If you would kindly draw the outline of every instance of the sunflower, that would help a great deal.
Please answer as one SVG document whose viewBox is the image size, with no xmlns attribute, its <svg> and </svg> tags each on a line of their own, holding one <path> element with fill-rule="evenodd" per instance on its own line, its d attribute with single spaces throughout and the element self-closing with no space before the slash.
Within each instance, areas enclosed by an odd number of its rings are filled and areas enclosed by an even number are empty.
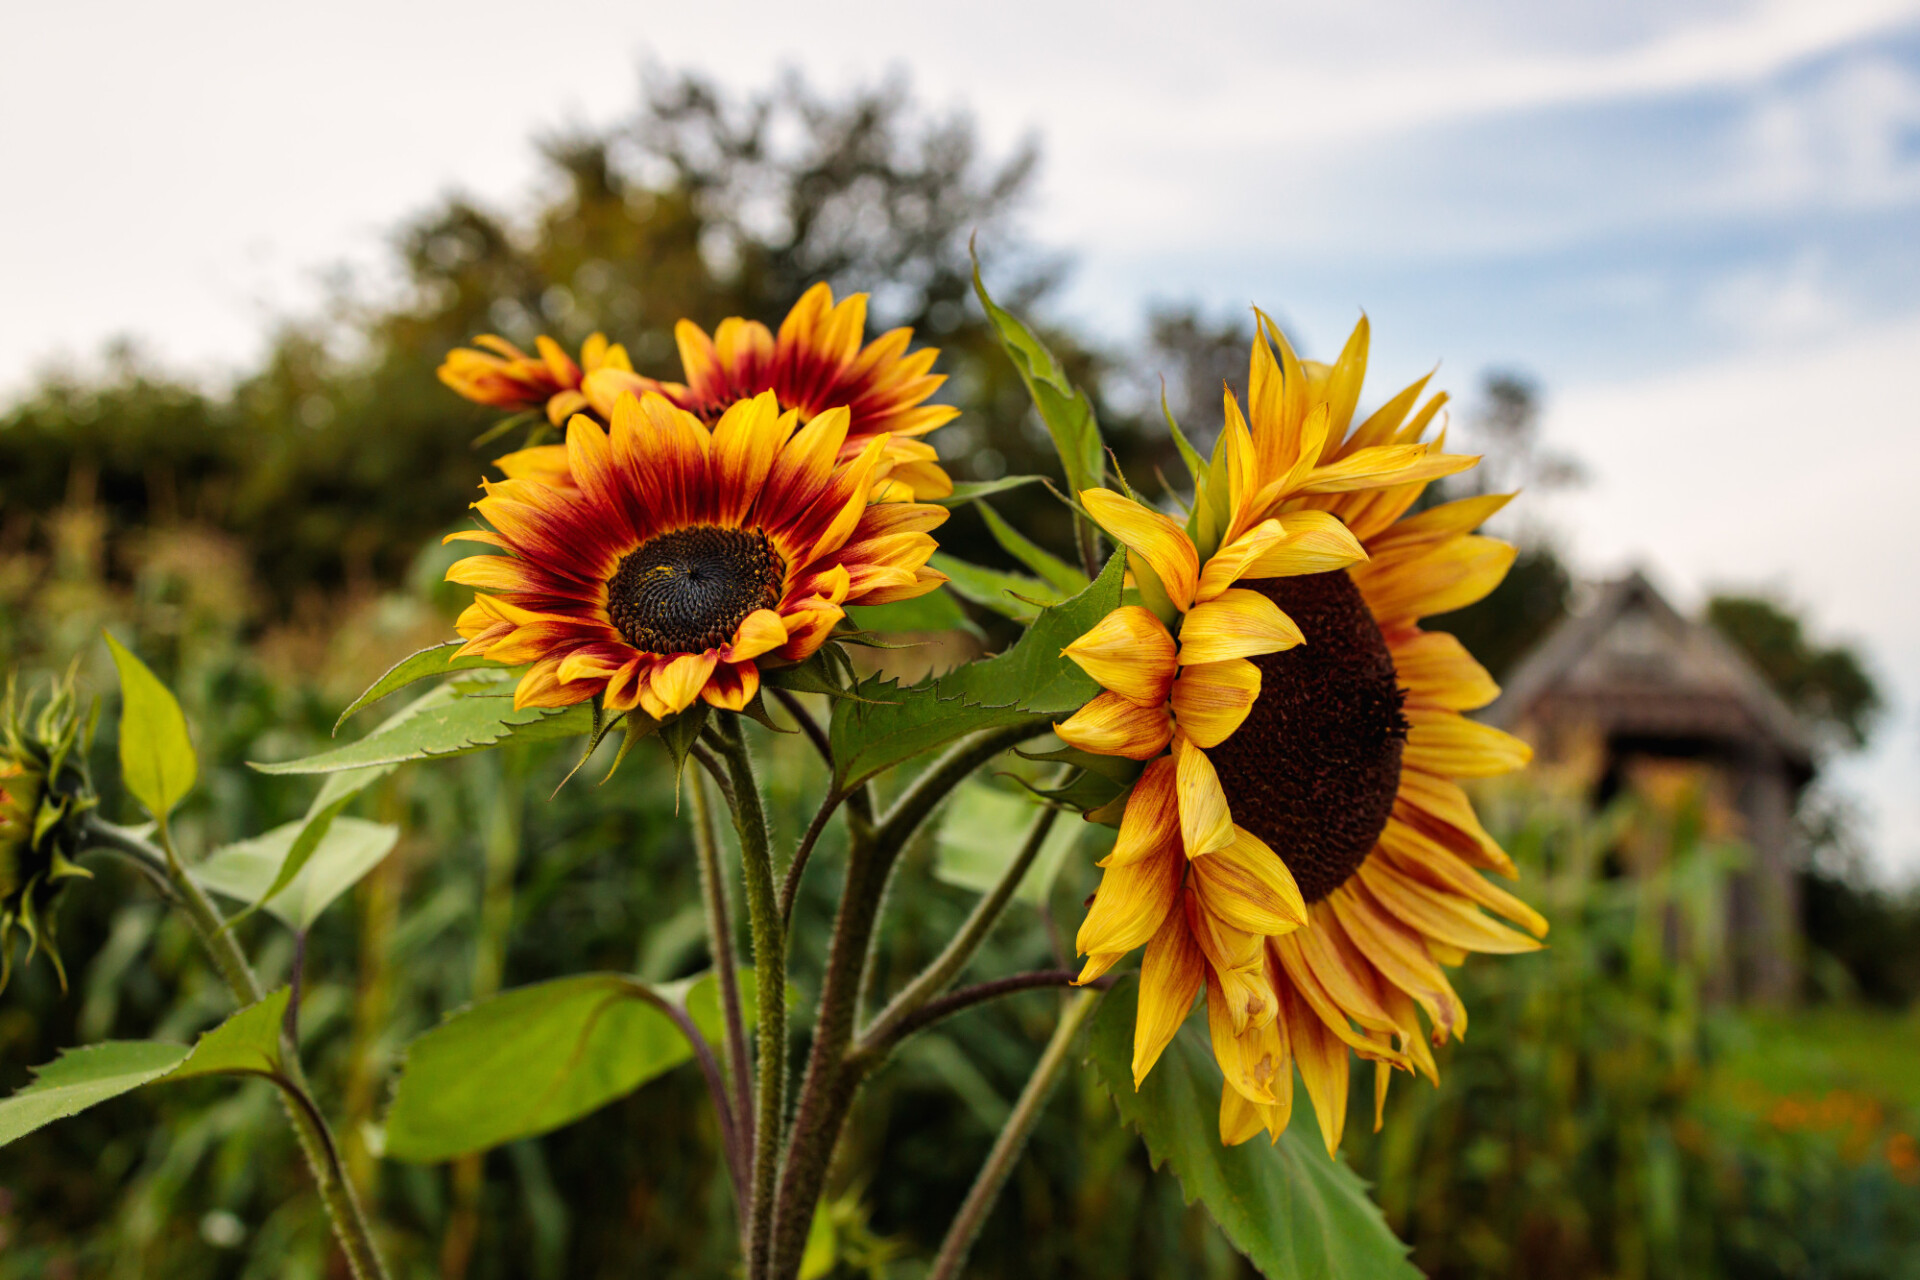
<svg viewBox="0 0 1920 1280">
<path fill-rule="evenodd" d="M 1090 514 L 1127 550 L 1143 604 L 1121 606 L 1065 650 L 1107 690 L 1055 729 L 1073 747 L 1149 762 L 1133 790 L 1078 942 L 1088 981 L 1145 943 L 1133 1068 L 1139 1084 L 1205 989 L 1213 1048 L 1224 1074 L 1220 1137 L 1230 1144 L 1287 1126 L 1297 1062 L 1330 1153 L 1342 1137 L 1352 1050 L 1374 1062 L 1377 1127 L 1391 1067 L 1438 1076 L 1430 1046 L 1466 1031 L 1466 1013 L 1442 970 L 1472 953 L 1535 950 L 1546 921 L 1479 871 L 1516 872 L 1478 821 L 1457 779 L 1506 773 L 1529 760 L 1525 743 L 1460 715 L 1493 700 L 1498 687 L 1452 635 L 1420 630 L 1419 619 L 1478 601 L 1505 576 L 1514 549 L 1472 532 L 1511 496 L 1472 497 L 1408 515 L 1428 483 L 1478 462 L 1422 440 L 1446 397 L 1419 405 L 1424 377 L 1353 428 L 1368 350 L 1364 318 L 1333 367 L 1301 363 L 1264 314 L 1251 357 L 1250 423 L 1229 391 L 1222 435 L 1186 526 L 1123 495 L 1095 488 L 1080 495 Z M 1262 901 L 1281 898 L 1301 906 L 1278 929 Z"/>
<path fill-rule="evenodd" d="M 855 293 L 836 304 L 829 286 L 820 282 L 803 294 L 774 335 L 762 324 L 736 317 L 723 320 L 712 335 L 684 318 L 675 328 L 686 383 L 656 381 L 635 373 L 623 349 L 590 343 L 583 353 L 584 374 L 565 379 L 571 363 L 550 339 L 540 339 L 544 360 L 501 361 L 473 351 L 452 352 L 440 376 L 464 395 L 503 407 L 525 407 L 546 393 L 549 416 L 558 424 L 553 405 L 565 401 L 566 413 L 587 412 L 607 424 L 620 397 L 655 392 L 710 425 L 738 402 L 772 391 L 782 411 L 796 411 L 802 424 L 831 409 L 844 408 L 850 420 L 840 461 L 856 458 L 874 438 L 884 435 L 889 489 L 900 497 L 939 498 L 952 493 L 952 483 L 924 436 L 958 416 L 957 407 L 923 404 L 946 380 L 929 372 L 939 352 L 931 347 L 908 353 L 913 330 L 897 327 L 863 346 L 867 296 Z M 539 445 L 495 461 L 509 477 L 534 479 L 564 487 L 571 484 L 564 445 Z M 503 351 L 514 350 L 497 338 L 477 340 Z"/>
<path fill-rule="evenodd" d="M 631 363 L 623 346 L 609 343 L 604 335 L 596 332 L 584 342 L 578 364 L 552 339 L 544 335 L 536 338 L 537 357 L 529 355 L 497 335 L 481 335 L 473 340 L 483 350 L 456 347 L 436 371 L 441 382 L 471 401 L 515 411 L 543 408 L 550 423 L 556 427 L 590 406 L 581 389 L 584 379 L 604 369 L 631 373 Z"/>
<path fill-rule="evenodd" d="M 656 393 L 623 396 L 610 407 L 611 431 L 584 414 L 571 418 L 564 447 L 572 483 L 561 487 L 521 477 L 484 485 L 487 495 L 474 505 L 493 529 L 457 532 L 448 539 L 486 543 L 506 552 L 457 561 L 446 577 L 482 590 L 457 622 L 465 654 L 481 654 L 509 665 L 532 664 L 516 685 L 515 706 L 565 707 L 602 694 L 605 709 L 665 718 L 701 699 L 718 708 L 740 710 L 760 688 L 759 664 L 803 661 L 827 639 L 846 605 L 912 599 L 946 580 L 923 566 L 936 546 L 928 532 L 947 517 L 938 506 L 873 501 L 887 473 L 886 435 L 873 436 L 851 460 L 841 461 L 851 418 L 846 408 L 826 410 L 804 425 L 767 391 L 731 405 L 711 427 Z"/>
</svg>

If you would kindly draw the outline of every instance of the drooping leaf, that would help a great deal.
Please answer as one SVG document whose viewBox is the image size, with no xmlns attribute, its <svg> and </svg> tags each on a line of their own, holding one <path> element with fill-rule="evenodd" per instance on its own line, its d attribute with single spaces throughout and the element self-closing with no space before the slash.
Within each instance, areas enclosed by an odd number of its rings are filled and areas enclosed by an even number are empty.
<svg viewBox="0 0 1920 1280">
<path fill-rule="evenodd" d="M 955 508 L 978 499 L 1029 485 L 1045 483 L 1045 477 L 1034 475 L 1014 475 L 1000 477 L 993 480 L 972 482 L 956 482 L 951 494 L 941 498 L 923 499 L 951 508 Z"/>
<path fill-rule="evenodd" d="M 1023 535 L 986 503 L 976 504 L 984 522 L 1000 547 L 1039 576 L 1062 597 L 1083 590 L 1089 580 L 1086 573 L 1058 558 Z"/>
<path fill-rule="evenodd" d="M 275 877 L 242 913 L 233 919 L 237 922 L 274 899 L 292 882 L 328 835 L 336 818 L 359 793 L 376 781 L 389 775 L 397 768 L 398 764 L 385 764 L 328 774 L 304 818 L 300 820 L 296 834 L 279 865 Z"/>
<path fill-rule="evenodd" d="M 997 885 L 1023 846 L 1030 827 L 1043 809 L 1032 800 L 976 780 L 958 787 L 938 827 L 934 874 L 943 882 L 984 894 Z M 1044 903 L 1069 853 L 1078 846 L 1086 826 L 1075 817 L 1057 817 L 1015 892 L 1015 900 L 1032 905 Z"/>
<path fill-rule="evenodd" d="M 290 854 L 307 824 L 304 820 L 286 824 L 257 837 L 225 846 L 193 868 L 192 874 L 209 888 L 246 903 L 262 906 L 295 930 L 309 928 L 329 904 L 352 887 L 390 852 L 400 835 L 397 827 L 353 818 L 337 818 L 285 886 L 276 887 L 283 868 L 292 861 Z"/>
<path fill-rule="evenodd" d="M 592 712 L 585 703 L 562 709 L 534 708 L 513 709 L 510 692 L 473 692 L 483 682 L 453 681 L 422 696 L 367 736 L 355 742 L 296 761 L 251 764 L 258 771 L 271 774 L 333 773 L 431 758 L 465 754 L 495 746 L 511 738 L 519 742 L 536 742 L 583 735 L 591 731 Z M 489 689 L 500 682 L 487 682 Z"/>
<path fill-rule="evenodd" d="M 193 786 L 197 775 L 197 760 L 183 713 L 173 694 L 138 657 L 119 643 L 110 633 L 105 637 L 119 674 L 123 698 L 119 751 L 123 780 L 128 789 L 156 819 L 164 819 Z"/>
<path fill-rule="evenodd" d="M 386 1125 L 387 1154 L 411 1162 L 438 1162 L 550 1131 L 583 1117 L 690 1059 L 693 1050 L 671 1018 L 641 996 L 645 985 L 623 974 L 592 972 L 519 988 L 461 1009 L 410 1044 Z M 717 998 L 701 989 L 718 985 L 708 976 L 655 990 L 666 1000 L 685 1001 L 698 1027 L 712 1040 L 722 1036 Z M 754 993 L 751 970 L 741 971 L 742 1004 L 751 1023 Z"/>
<path fill-rule="evenodd" d="M 1276 1280 L 1345 1280 L 1420 1276 L 1367 1193 L 1366 1184 L 1344 1164 L 1328 1159 L 1303 1091 L 1297 1090 L 1292 1123 L 1275 1145 L 1261 1136 L 1235 1147 L 1222 1147 L 1217 1130 L 1222 1079 L 1195 1021 L 1180 1031 L 1136 1093 L 1130 1073 L 1138 982 L 1131 975 L 1120 980 L 1094 1014 L 1088 1044 L 1089 1062 L 1100 1084 L 1116 1103 L 1124 1121 L 1142 1135 L 1155 1168 L 1170 1165 L 1188 1202 L 1201 1201 L 1229 1239 L 1263 1274 Z"/>
<path fill-rule="evenodd" d="M 281 1029 L 290 996 L 289 988 L 282 987 L 235 1013 L 220 1025 L 203 1034 L 187 1058 L 168 1078 L 182 1080 L 218 1074 L 276 1076 L 281 1069 Z"/>
<path fill-rule="evenodd" d="M 962 597 L 1024 625 L 1033 622 L 1045 605 L 1058 600 L 1061 594 L 1039 579 L 1019 573 L 973 565 L 945 553 L 935 553 L 928 565 L 949 576 L 948 589 Z"/>
<path fill-rule="evenodd" d="M 193 1047 L 154 1041 L 116 1041 L 67 1050 L 53 1062 L 35 1069 L 33 1082 L 0 1102 L 0 1147 L 48 1124 L 158 1080 L 182 1080 L 217 1074 L 270 1075 L 279 1071 L 279 1033 L 289 994 L 284 987 L 256 1004 L 244 1008 L 207 1033 Z"/>
<path fill-rule="evenodd" d="M 855 606 L 845 609 L 848 620 L 863 631 L 881 634 L 957 630 L 976 630 L 959 606 L 950 590 L 943 588 L 919 597 L 877 606 Z"/>
<path fill-rule="evenodd" d="M 402 688 L 421 680 L 455 671 L 483 668 L 498 668 L 501 664 L 483 656 L 473 655 L 457 658 L 452 656 L 465 642 L 454 640 L 417 651 L 397 663 L 379 678 L 341 713 L 334 727 L 335 735 L 346 720 L 360 710 Z"/>
<path fill-rule="evenodd" d="M 1104 467 L 1103 447 L 1093 408 L 1084 391 L 1074 386 L 1060 362 L 1025 324 L 993 302 L 984 285 L 976 257 L 973 277 L 976 293 L 1003 346 L 1026 385 L 1060 457 L 1071 494 L 1100 485 Z"/>
<path fill-rule="evenodd" d="M 0 1102 L 0 1147 L 56 1120 L 65 1118 L 164 1076 L 187 1058 L 186 1046 L 146 1041 L 115 1041 L 66 1050 L 54 1061 L 35 1069 L 33 1082 Z"/>
<path fill-rule="evenodd" d="M 1089 587 L 1071 599 L 1044 610 L 1006 653 L 961 667 L 941 677 L 908 687 L 875 678 L 859 685 L 854 692 L 870 701 L 836 701 L 831 729 L 838 786 L 856 784 L 892 766 L 978 730 L 1023 724 L 1039 725 L 1073 712 L 1101 691 L 1078 666 L 1062 656 L 1062 650 L 1120 603 L 1124 560 L 1116 554 Z"/>
</svg>

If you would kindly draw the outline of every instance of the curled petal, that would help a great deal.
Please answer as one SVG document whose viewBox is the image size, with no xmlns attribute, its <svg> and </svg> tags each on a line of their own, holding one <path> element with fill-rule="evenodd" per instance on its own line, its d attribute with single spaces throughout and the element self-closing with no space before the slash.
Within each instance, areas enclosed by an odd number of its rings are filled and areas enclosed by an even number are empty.
<svg viewBox="0 0 1920 1280">
<path fill-rule="evenodd" d="M 682 654 L 656 665 L 650 677 L 650 686 L 653 693 L 670 714 L 683 711 L 696 699 L 717 665 L 717 655 L 710 651 L 702 654 Z"/>
<path fill-rule="evenodd" d="M 1266 547 L 1261 555 L 1249 565 L 1243 576 L 1250 578 L 1282 577 L 1321 573 L 1344 568 L 1367 559 L 1369 554 L 1346 524 L 1328 511 L 1304 510 L 1280 517 L 1286 537 Z"/>
<path fill-rule="evenodd" d="M 1082 491 L 1080 496 L 1092 516 L 1115 540 L 1139 556 L 1152 568 L 1176 608 L 1184 612 L 1193 602 L 1199 572 L 1198 553 L 1179 525 L 1170 518 L 1110 490 L 1099 488 Z"/>
<path fill-rule="evenodd" d="M 1069 644 L 1062 652 L 1105 688 L 1144 706 L 1157 706 L 1165 702 L 1175 671 L 1176 644 L 1164 624 L 1149 609 L 1127 604 L 1108 613 L 1093 628 Z"/>
<path fill-rule="evenodd" d="M 1235 1026 L 1227 994 L 1215 975 L 1209 975 L 1207 1007 L 1209 1029 L 1215 1056 L 1228 1085 L 1259 1106 L 1278 1105 L 1282 1088 L 1288 1092 L 1290 1102 L 1291 1066 L 1287 1029 L 1277 1016 L 1262 1023 L 1250 1023 L 1240 1028 Z"/>
<path fill-rule="evenodd" d="M 716 665 L 711 676 L 701 690 L 700 696 L 712 706 L 725 710 L 738 711 L 746 707 L 759 691 L 760 679 L 757 667 L 751 660 L 737 663 L 722 662 Z"/>
<path fill-rule="evenodd" d="M 1137 760 L 1147 760 L 1164 750 L 1172 736 L 1172 721 L 1164 706 L 1144 707 L 1116 693 L 1102 693 L 1066 721 L 1054 725 L 1055 734 L 1068 744 L 1097 754 L 1114 755 Z"/>
<path fill-rule="evenodd" d="M 1138 1087 L 1186 1019 L 1205 978 L 1206 966 L 1204 956 L 1188 925 L 1183 911 L 1170 910 L 1146 947 L 1141 969 L 1132 1065 L 1134 1084 Z"/>
<path fill-rule="evenodd" d="M 1267 937 L 1282 935 L 1308 924 L 1307 907 L 1290 871 L 1266 844 L 1250 832 L 1235 825 L 1230 844 L 1192 862 L 1192 891 L 1200 896 L 1211 913 L 1239 929 Z"/>
<path fill-rule="evenodd" d="M 1201 748 L 1211 748 L 1225 741 L 1239 728 L 1260 693 L 1261 679 L 1259 669 L 1250 661 L 1238 658 L 1181 668 L 1180 678 L 1174 683 L 1170 700 L 1181 732 Z"/>
<path fill-rule="evenodd" d="M 1198 857 L 1223 847 L 1233 839 L 1233 827 L 1229 806 L 1216 770 L 1204 751 L 1183 736 L 1174 739 L 1174 757 L 1176 764 L 1176 785 L 1184 849 L 1189 858 Z"/>
<path fill-rule="evenodd" d="M 771 609 L 759 609 L 751 613 L 739 624 L 732 641 L 722 656 L 726 662 L 737 663 L 758 657 L 786 643 L 789 638 L 788 630 L 780 615 Z"/>
</svg>

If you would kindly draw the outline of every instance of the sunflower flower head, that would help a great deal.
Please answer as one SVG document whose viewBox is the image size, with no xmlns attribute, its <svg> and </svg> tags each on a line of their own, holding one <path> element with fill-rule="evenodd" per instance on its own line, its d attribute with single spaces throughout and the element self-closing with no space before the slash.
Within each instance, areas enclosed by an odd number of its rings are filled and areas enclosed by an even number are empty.
<svg viewBox="0 0 1920 1280">
<path fill-rule="evenodd" d="M 576 363 L 555 340 L 543 335 L 536 340 L 537 356 L 530 356 L 501 337 L 486 334 L 474 339 L 477 348 L 455 348 L 436 371 L 441 381 L 467 400 L 513 411 L 543 409 L 551 425 L 560 426 L 573 414 L 589 408 L 581 388 L 586 378 L 602 370 L 631 372 L 631 363 L 623 346 L 609 343 L 603 334 L 595 333 L 583 344 L 580 360 Z"/>
<path fill-rule="evenodd" d="M 11 678 L 0 711 L 4 740 L 0 745 L 0 991 L 10 979 L 15 930 L 25 934 L 29 962 L 40 949 L 46 951 L 64 990 L 65 976 L 55 944 L 52 910 L 67 880 L 89 876 L 74 861 L 83 845 L 82 817 L 96 802 L 83 757 L 92 735 L 93 713 L 81 714 L 72 671 L 42 699 L 22 706 Z"/>
<path fill-rule="evenodd" d="M 610 430 L 583 413 L 570 420 L 564 447 L 570 482 L 563 487 L 525 476 L 485 484 L 486 496 L 474 505 L 492 528 L 449 535 L 497 549 L 456 562 L 447 579 L 480 589 L 458 623 L 464 654 L 480 654 L 509 665 L 531 664 L 516 686 L 515 706 L 567 706 L 599 695 L 604 709 L 665 719 L 701 700 L 728 711 L 745 709 L 759 691 L 761 665 L 803 661 L 826 641 L 848 605 L 900 601 L 934 590 L 946 577 L 926 568 L 945 509 L 902 501 L 876 501 L 888 436 L 874 436 L 850 459 L 844 453 L 851 414 L 844 408 L 823 411 L 804 424 L 769 391 L 734 403 L 710 426 L 658 393 L 622 395 L 610 408 Z"/>
<path fill-rule="evenodd" d="M 1344 1126 L 1350 1050 L 1375 1062 L 1376 1123 L 1392 1067 L 1437 1076 L 1429 1045 L 1465 1031 L 1466 1013 L 1442 970 L 1472 953 L 1537 949 L 1546 921 L 1480 872 L 1514 875 L 1513 864 L 1481 827 L 1456 780 L 1518 769 L 1531 755 L 1523 743 L 1461 715 L 1494 699 L 1498 688 L 1452 635 L 1421 630 L 1419 619 L 1478 601 L 1505 576 L 1513 548 L 1472 532 L 1511 495 L 1450 502 L 1407 516 L 1429 482 L 1475 464 L 1423 439 L 1445 397 L 1419 404 L 1423 378 L 1354 427 L 1368 349 L 1364 318 L 1333 366 L 1303 365 L 1264 314 L 1252 353 L 1248 414 L 1228 392 L 1223 431 L 1185 526 L 1131 497 L 1099 488 L 1080 495 L 1089 514 L 1125 549 L 1142 604 L 1120 606 L 1064 650 L 1106 690 L 1055 729 L 1072 747 L 1148 762 L 1126 803 L 1118 836 L 1078 939 L 1089 980 L 1144 944 L 1133 1073 L 1142 1080 L 1204 989 L 1214 1052 L 1226 1077 L 1219 1125 L 1227 1143 L 1286 1128 L 1296 1063 L 1331 1152 Z"/>
</svg>

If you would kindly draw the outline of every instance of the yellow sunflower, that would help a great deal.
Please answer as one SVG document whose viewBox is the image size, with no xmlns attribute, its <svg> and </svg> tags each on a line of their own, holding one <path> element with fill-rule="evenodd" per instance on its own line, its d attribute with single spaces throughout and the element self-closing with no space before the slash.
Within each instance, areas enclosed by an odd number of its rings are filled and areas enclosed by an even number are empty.
<svg viewBox="0 0 1920 1280">
<path fill-rule="evenodd" d="M 1231 1144 L 1287 1126 L 1297 1062 L 1330 1152 L 1338 1146 L 1345 1118 L 1350 1048 L 1376 1063 L 1376 1125 L 1392 1066 L 1438 1076 L 1429 1046 L 1465 1032 L 1466 1014 L 1442 970 L 1473 952 L 1531 951 L 1547 927 L 1540 915 L 1479 873 L 1515 869 L 1480 824 L 1456 779 L 1506 773 L 1529 760 L 1526 744 L 1459 714 L 1491 702 L 1498 688 L 1454 637 L 1418 627 L 1418 621 L 1478 601 L 1505 576 L 1513 548 L 1471 532 L 1511 496 L 1465 499 L 1406 516 L 1428 483 L 1478 462 L 1422 440 L 1446 397 L 1419 406 L 1423 378 L 1352 428 L 1368 352 L 1364 318 L 1333 367 L 1302 364 L 1264 314 L 1250 360 L 1250 424 L 1229 392 L 1224 430 L 1186 526 L 1113 491 L 1081 494 L 1091 516 L 1127 549 L 1144 605 L 1119 607 L 1065 651 L 1108 690 L 1056 729 L 1062 740 L 1086 750 L 1146 761 L 1078 940 L 1088 981 L 1145 943 L 1133 1068 L 1138 1085 L 1205 988 L 1213 1047 L 1225 1075 L 1220 1136 Z M 1522 925 L 1532 936 L 1496 922 L 1482 907 Z"/>
<path fill-rule="evenodd" d="M 841 461 L 851 418 L 846 408 L 830 409 L 804 424 L 766 392 L 731 405 L 711 427 L 656 393 L 622 396 L 610 407 L 610 432 L 584 414 L 571 418 L 564 450 L 572 483 L 561 487 L 521 477 L 484 485 L 488 495 L 474 505 L 493 529 L 455 533 L 449 539 L 487 543 L 506 552 L 457 561 L 446 577 L 482 590 L 457 623 L 467 652 L 530 668 L 517 683 L 515 706 L 567 706 L 603 693 L 605 708 L 665 718 L 702 699 L 719 708 L 739 710 L 759 691 L 759 664 L 802 661 L 825 641 L 847 605 L 905 600 L 937 588 L 945 576 L 923 567 L 936 546 L 928 532 L 946 519 L 942 507 L 873 500 L 886 475 L 886 435 L 873 436 L 852 460 Z"/>
<path fill-rule="evenodd" d="M 544 403 L 556 425 L 572 413 L 587 412 L 605 424 L 622 395 L 656 393 L 711 426 L 733 405 L 767 392 L 774 394 L 782 411 L 796 411 L 802 424 L 831 409 L 845 409 L 850 419 L 840 461 L 851 461 L 879 436 L 888 436 L 883 455 L 890 468 L 885 496 L 936 498 L 952 493 L 952 483 L 924 436 L 958 416 L 957 407 L 923 404 L 946 380 L 930 372 L 939 352 L 931 347 L 908 353 L 913 330 L 898 327 L 863 345 L 867 295 L 854 294 L 836 303 L 827 284 L 810 287 L 774 334 L 760 323 L 735 317 L 723 320 L 711 336 L 691 321 L 681 320 L 675 330 L 686 383 L 659 381 L 635 373 L 625 351 L 596 335 L 583 351 L 581 366 L 574 366 L 550 339 L 540 338 L 541 361 L 528 358 L 498 338 L 477 339 L 500 356 L 464 349 L 451 353 L 440 377 L 467 398 L 514 409 Z M 507 475 L 564 487 L 571 484 L 564 445 L 527 447 L 495 461 Z"/>
<path fill-rule="evenodd" d="M 483 335 L 473 340 L 483 350 L 456 347 L 436 371 L 441 381 L 468 400 L 510 410 L 544 409 L 551 424 L 557 426 L 590 407 L 580 388 L 586 378 L 603 369 L 632 373 L 626 349 L 596 332 L 584 343 L 578 364 L 552 339 L 543 335 L 536 339 L 537 356 L 530 356 L 497 335 Z"/>
</svg>

